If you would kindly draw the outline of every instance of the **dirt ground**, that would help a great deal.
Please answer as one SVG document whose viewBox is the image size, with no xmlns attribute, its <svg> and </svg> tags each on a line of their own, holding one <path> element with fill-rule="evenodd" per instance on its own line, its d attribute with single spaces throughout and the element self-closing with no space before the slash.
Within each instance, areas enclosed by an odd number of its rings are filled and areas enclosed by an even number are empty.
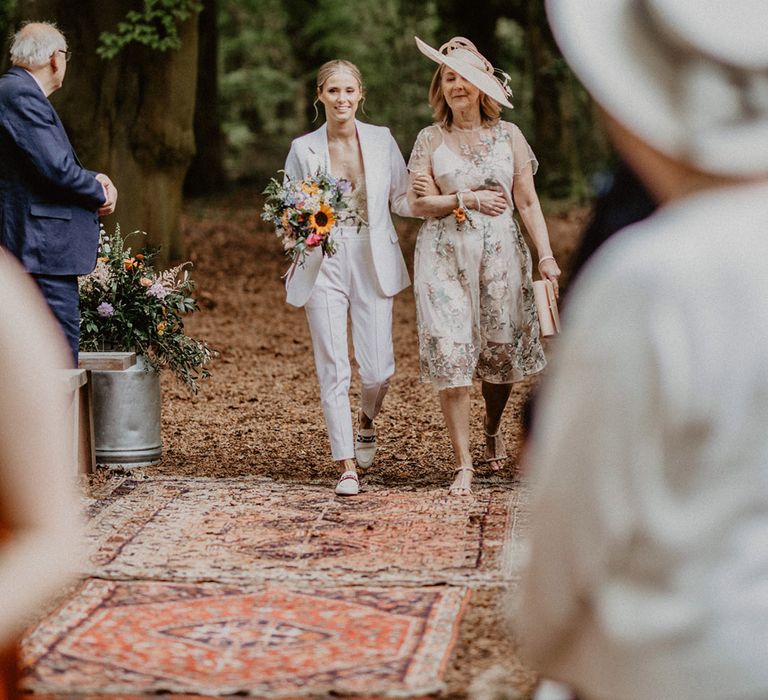
<svg viewBox="0 0 768 700">
<path fill-rule="evenodd" d="M 287 482 L 317 483 L 332 487 L 336 478 L 320 408 L 309 334 L 303 311 L 285 305 L 281 276 L 288 265 L 276 238 L 260 219 L 261 200 L 257 189 L 244 189 L 214 198 L 186 202 L 183 225 L 202 311 L 187 321 L 190 334 L 207 339 L 219 353 L 210 378 L 195 397 L 168 376 L 163 376 L 163 459 L 156 467 L 134 470 L 134 474 L 223 477 L 260 475 Z M 449 485 L 453 462 L 435 391 L 418 381 L 418 355 L 413 294 L 409 288 L 394 300 L 394 341 L 398 366 L 382 414 L 376 422 L 381 445 L 374 468 L 363 474 L 366 483 L 406 489 Z M 532 675 L 517 662 L 513 644 L 504 631 L 499 612 L 500 591 L 482 590 L 474 592 L 446 678 L 449 697 L 465 697 L 471 678 L 495 665 L 503 665 L 508 684 L 520 688 L 523 697 L 532 684 Z M 507 468 L 496 476 L 478 467 L 478 480 L 514 486 L 520 406 L 537 379 L 516 385 L 502 428 L 512 458 Z M 548 218 L 554 252 L 565 271 L 587 215 L 583 208 Z M 482 403 L 478 387 L 473 400 L 473 442 L 476 458 L 482 457 Z M 412 220 L 398 224 L 403 248 L 410 269 L 418 224 Z M 359 396 L 359 382 L 355 376 L 351 396 Z M 101 472 L 95 479 L 109 478 Z"/>
</svg>

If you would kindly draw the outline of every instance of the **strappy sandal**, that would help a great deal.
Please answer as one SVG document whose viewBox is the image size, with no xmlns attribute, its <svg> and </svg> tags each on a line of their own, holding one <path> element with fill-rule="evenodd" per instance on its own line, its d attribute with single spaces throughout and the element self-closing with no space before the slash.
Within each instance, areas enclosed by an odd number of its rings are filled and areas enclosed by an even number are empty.
<svg viewBox="0 0 768 700">
<path fill-rule="evenodd" d="M 375 428 L 369 428 L 367 429 L 358 427 L 354 448 L 355 456 L 358 466 L 364 469 L 370 467 L 373 463 L 377 448 L 376 439 L 376 432 Z M 362 412 L 361 410 L 358 416 L 358 426 Z"/>
<path fill-rule="evenodd" d="M 493 434 L 489 433 L 484 427 L 484 434 L 487 440 L 489 437 L 493 442 L 492 449 L 495 457 L 485 458 L 481 461 L 485 464 L 492 464 L 496 462 L 502 462 L 501 466 L 491 467 L 494 472 L 499 471 L 504 467 L 503 463 L 507 460 L 508 456 L 506 450 L 501 434 L 501 429 L 499 428 L 496 433 Z M 500 455 L 498 450 L 500 440 L 502 449 Z"/>
<path fill-rule="evenodd" d="M 343 472 L 336 485 L 335 490 L 336 495 L 347 496 L 358 495 L 359 491 L 359 479 L 357 473 L 352 470 L 347 470 Z"/>
<path fill-rule="evenodd" d="M 470 486 L 457 486 L 454 479 L 454 483 L 449 488 L 449 495 L 456 496 L 472 495 L 471 482 L 470 480 Z M 473 467 L 469 466 L 461 466 L 454 469 L 454 475 L 467 472 L 473 475 L 475 471 Z"/>
</svg>

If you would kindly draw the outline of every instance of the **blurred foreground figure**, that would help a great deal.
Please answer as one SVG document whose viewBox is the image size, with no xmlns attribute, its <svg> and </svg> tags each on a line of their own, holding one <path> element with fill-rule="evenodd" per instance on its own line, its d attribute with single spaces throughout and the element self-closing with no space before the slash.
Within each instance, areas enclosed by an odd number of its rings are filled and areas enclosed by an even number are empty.
<svg viewBox="0 0 768 700">
<path fill-rule="evenodd" d="M 59 372 L 70 360 L 62 337 L 36 286 L 8 253 L 0 249 L 0 287 L 3 291 L 3 308 L 0 314 L 0 659 L 12 658 L 14 640 L 49 597 L 61 591 L 76 567 L 81 534 L 71 475 L 66 472 L 67 437 L 65 421 L 65 384 Z M 0 685 L 4 685 L 14 670 L 4 665 L 0 669 Z"/>
<path fill-rule="evenodd" d="M 768 698 L 768 299 L 768 47 L 763 28 L 768 22 L 768 4 L 761 0 L 726 3 L 685 3 L 671 0 L 549 0 L 548 11 L 554 34 L 572 68 L 603 107 L 615 146 L 662 206 L 654 215 L 601 247 L 570 292 L 565 325 L 535 417 L 529 455 L 533 489 L 530 563 L 522 584 L 518 636 L 538 672 L 570 685 L 581 700 L 754 700 Z"/>
<path fill-rule="evenodd" d="M 581 241 L 570 262 L 569 275 L 571 282 L 577 277 L 582 268 L 603 243 L 611 236 L 622 229 L 647 217 L 655 210 L 656 204 L 644 185 L 638 179 L 629 166 L 621 160 L 612 174 L 609 187 L 597 196 L 591 218 L 586 228 Z"/>
</svg>

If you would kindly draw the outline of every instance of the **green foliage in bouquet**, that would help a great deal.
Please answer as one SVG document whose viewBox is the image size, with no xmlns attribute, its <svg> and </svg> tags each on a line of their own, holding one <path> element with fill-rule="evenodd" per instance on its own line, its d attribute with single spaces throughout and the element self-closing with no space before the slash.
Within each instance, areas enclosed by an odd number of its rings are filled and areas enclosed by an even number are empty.
<svg viewBox="0 0 768 700">
<path fill-rule="evenodd" d="M 158 369 L 167 367 L 195 394 L 198 390 L 198 381 L 211 376 L 207 368 L 214 354 L 206 342 L 194 339 L 185 334 L 183 316 L 199 309 L 192 294 L 194 284 L 185 268 L 192 263 L 183 264 L 162 272 L 153 270 L 152 261 L 158 252 L 145 250 L 134 255 L 125 243 L 129 236 L 123 237 L 118 224 L 112 237 L 101 231 L 97 264 L 92 273 L 79 279 L 81 322 L 80 348 L 84 351 L 132 351 L 145 356 L 150 365 Z"/>
</svg>

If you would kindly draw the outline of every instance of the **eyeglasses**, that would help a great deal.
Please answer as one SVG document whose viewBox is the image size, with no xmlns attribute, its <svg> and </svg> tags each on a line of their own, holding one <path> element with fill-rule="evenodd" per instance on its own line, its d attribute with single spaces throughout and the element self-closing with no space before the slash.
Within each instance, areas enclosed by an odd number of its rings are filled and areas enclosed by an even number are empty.
<svg viewBox="0 0 768 700">
<path fill-rule="evenodd" d="M 64 50 L 60 49 L 55 51 L 57 53 L 59 52 L 64 53 L 65 57 L 65 62 L 69 62 L 72 56 L 72 51 L 70 50 Z"/>
</svg>

